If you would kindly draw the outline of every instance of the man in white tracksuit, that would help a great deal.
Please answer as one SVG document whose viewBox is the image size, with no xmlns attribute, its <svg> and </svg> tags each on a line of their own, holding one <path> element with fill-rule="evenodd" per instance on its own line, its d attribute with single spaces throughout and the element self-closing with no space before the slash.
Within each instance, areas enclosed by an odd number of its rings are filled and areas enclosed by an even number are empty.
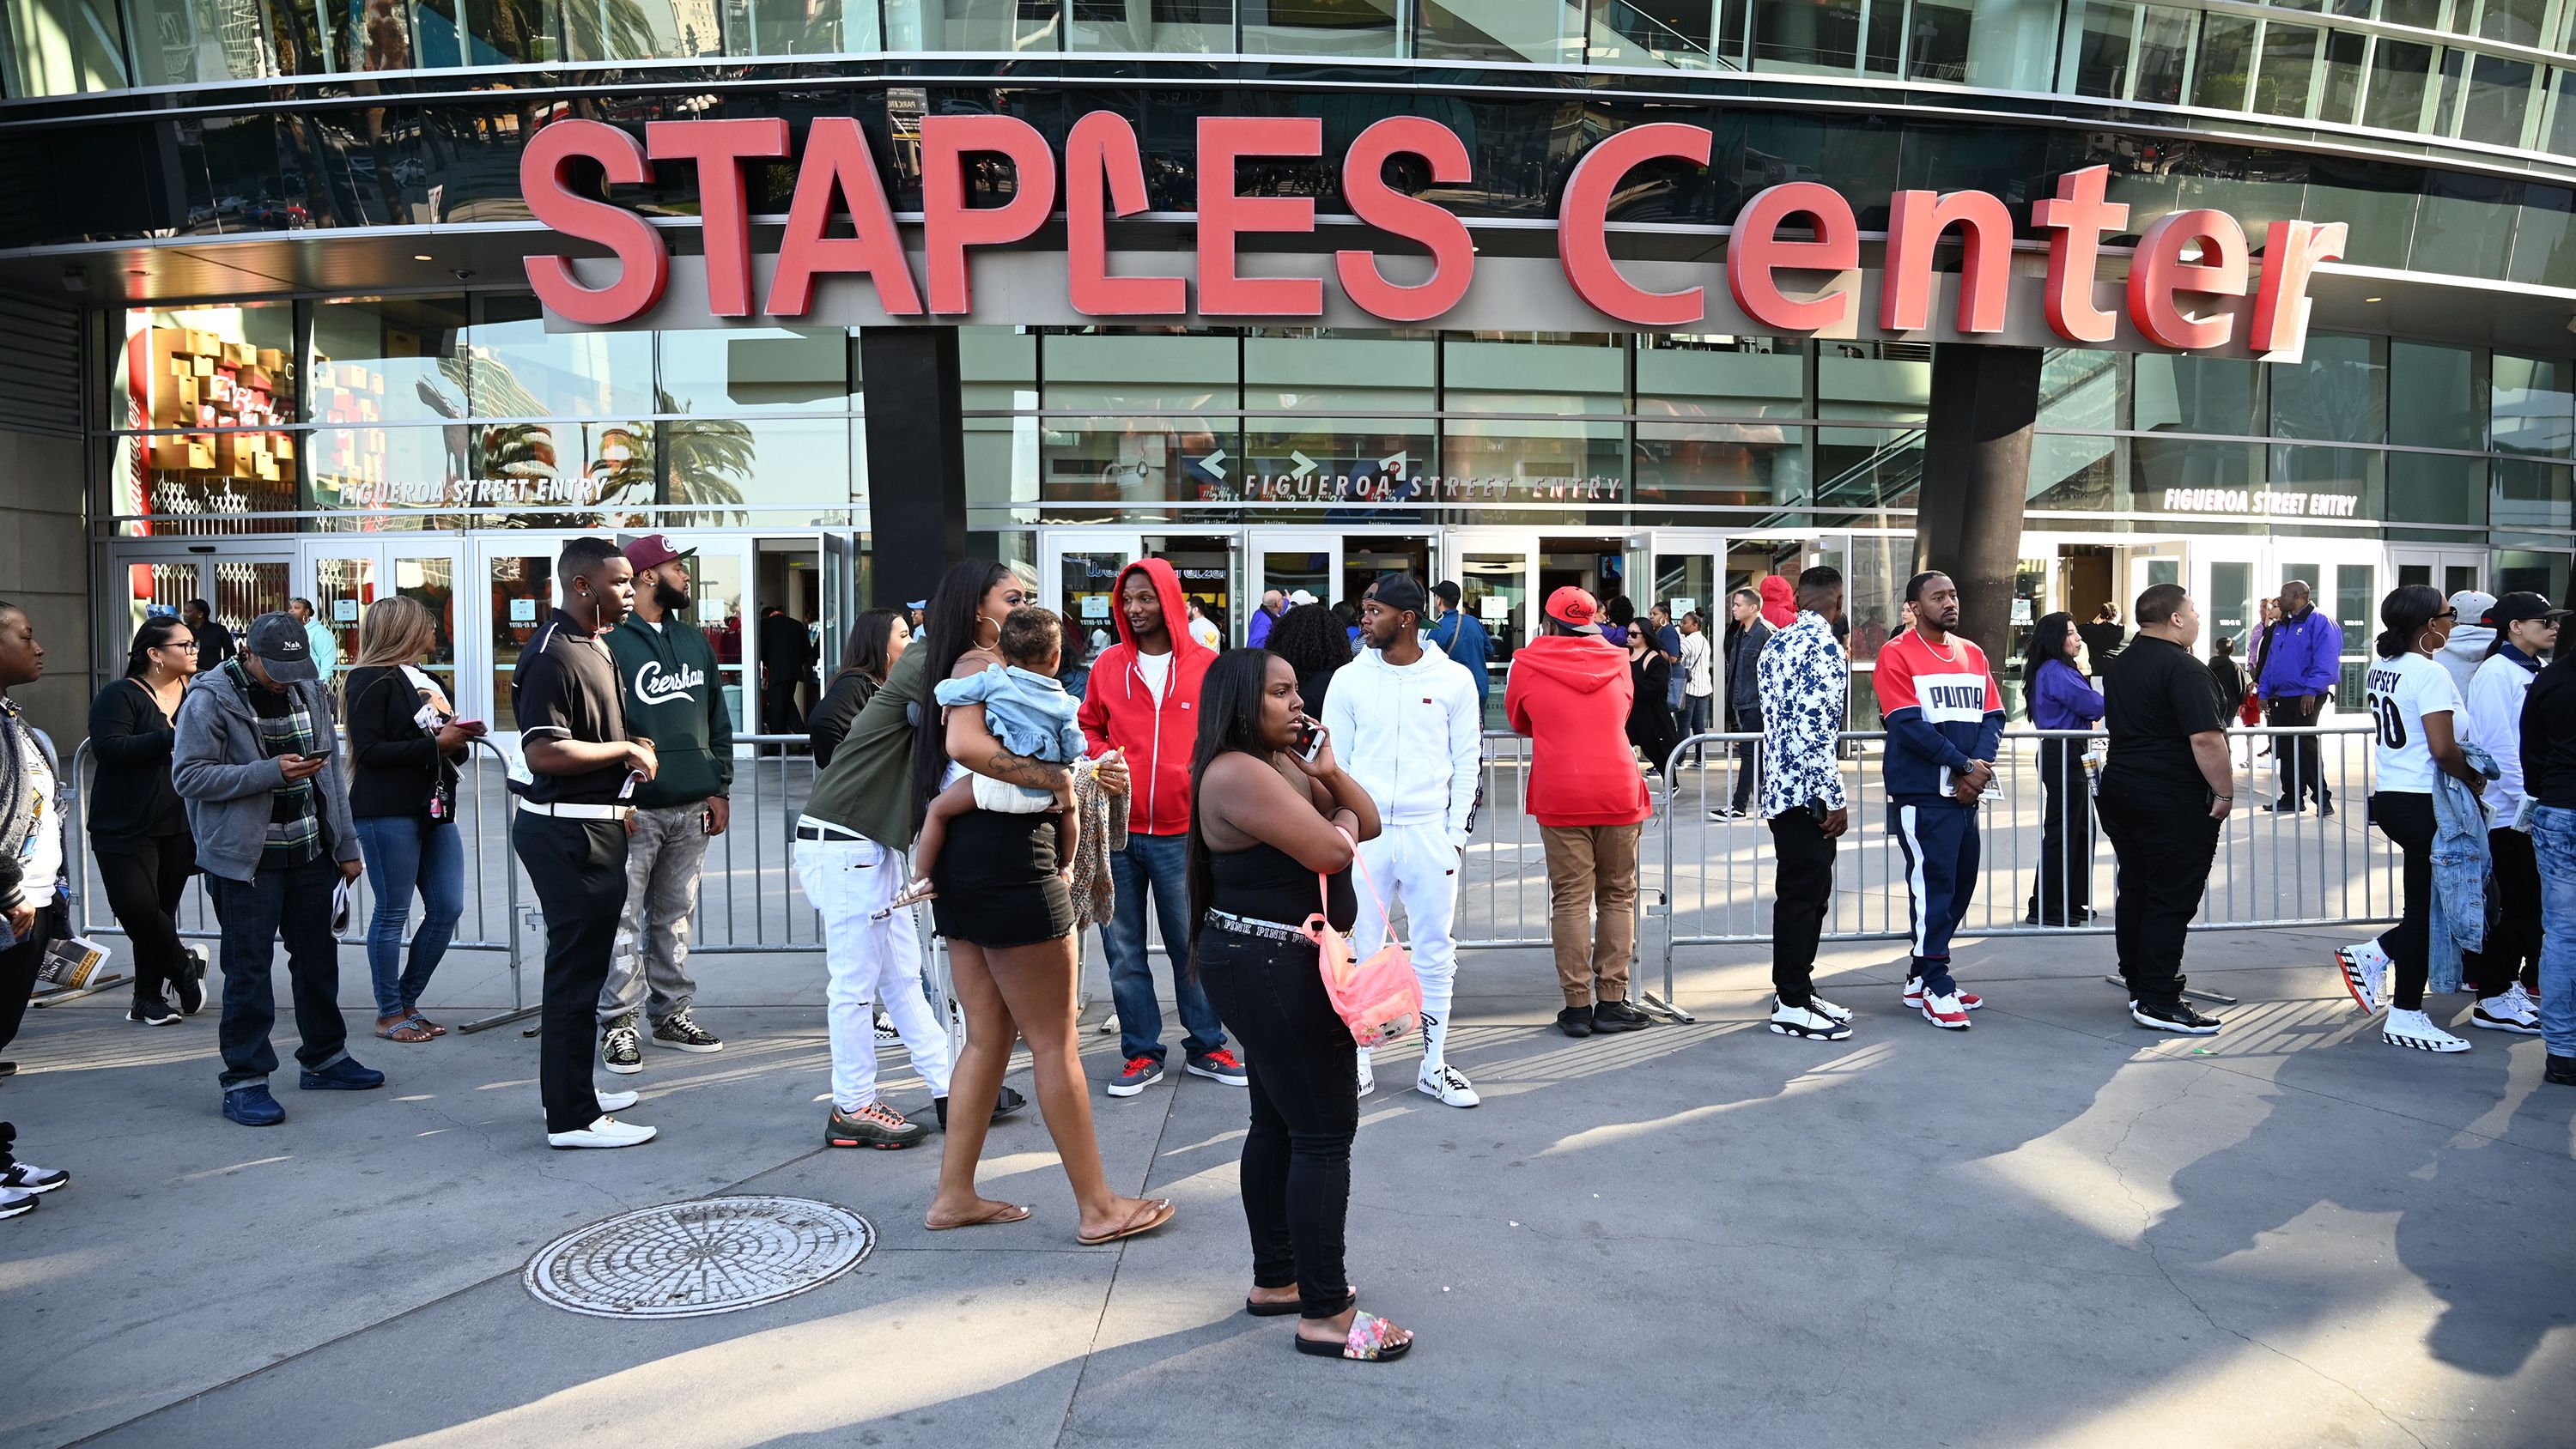
<svg viewBox="0 0 2576 1449">
<path fill-rule="evenodd" d="M 1419 637 L 1427 601 L 1420 583 L 1403 574 L 1386 574 L 1374 586 L 1359 615 L 1364 653 L 1335 674 L 1322 716 L 1336 756 L 1376 803 L 1383 827 L 1379 836 L 1358 846 L 1369 879 L 1390 903 L 1400 900 L 1408 920 L 1412 958 L 1422 984 L 1424 1053 L 1416 1088 L 1449 1106 L 1474 1108 L 1480 1100 L 1467 1079 L 1445 1062 L 1445 1044 L 1456 969 L 1455 945 L 1451 935 L 1462 855 L 1470 835 L 1480 762 L 1480 709 L 1474 681 L 1465 668 Z M 1384 943 L 1384 921 L 1373 907 L 1363 904 L 1354 934 L 1363 957 Z M 1369 1052 L 1359 1052 L 1360 1092 L 1374 1087 Z"/>
</svg>

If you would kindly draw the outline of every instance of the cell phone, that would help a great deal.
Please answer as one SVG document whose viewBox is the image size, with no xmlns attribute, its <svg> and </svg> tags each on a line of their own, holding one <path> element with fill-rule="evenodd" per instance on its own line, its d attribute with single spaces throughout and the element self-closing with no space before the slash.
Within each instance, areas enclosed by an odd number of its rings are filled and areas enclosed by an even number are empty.
<svg viewBox="0 0 2576 1449">
<path fill-rule="evenodd" d="M 1296 749 L 1301 758 L 1313 760 L 1324 738 L 1323 728 L 1312 717 L 1300 714 L 1297 726 Z"/>
<path fill-rule="evenodd" d="M 478 719 L 456 718 L 449 721 L 451 725 L 473 731 L 481 731 L 486 728 L 484 722 Z"/>
</svg>

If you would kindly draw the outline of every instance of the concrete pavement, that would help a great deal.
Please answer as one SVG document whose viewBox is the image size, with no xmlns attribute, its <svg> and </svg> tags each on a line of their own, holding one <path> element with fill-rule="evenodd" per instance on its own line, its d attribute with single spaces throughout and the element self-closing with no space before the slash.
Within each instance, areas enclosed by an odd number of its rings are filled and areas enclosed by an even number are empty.
<svg viewBox="0 0 2576 1449">
<path fill-rule="evenodd" d="M 2155 1037 L 2126 1024 L 2102 940 L 1967 942 L 1958 973 L 1994 1003 L 1959 1037 L 1901 1015 L 1884 945 L 1832 952 L 1824 989 L 1863 1014 L 1848 1043 L 1793 1042 L 1762 1030 L 1763 956 L 1686 948 L 1679 994 L 1700 1023 L 1574 1042 L 1542 1027 L 1557 1004 L 1543 952 L 1473 952 L 1464 961 L 1455 1059 L 1486 1097 L 1465 1113 L 1409 1091 L 1411 1049 L 1383 1055 L 1355 1159 L 1350 1268 L 1366 1303 L 1422 1335 L 1405 1363 L 1349 1366 L 1292 1355 L 1287 1324 L 1240 1315 L 1249 1270 L 1234 1186 L 1243 1094 L 1193 1077 L 1092 1106 L 1114 1182 L 1182 1204 L 1169 1229 L 1108 1249 L 1073 1244 L 1071 1199 L 1036 1114 L 992 1134 L 986 1190 L 1035 1205 L 1029 1223 L 940 1235 L 921 1230 L 937 1152 L 830 1152 L 818 1146 L 827 1070 L 812 957 L 704 958 L 700 1017 L 730 1041 L 715 1057 L 648 1050 L 637 1117 L 665 1138 L 625 1153 L 547 1153 L 538 1132 L 533 1044 L 511 1029 L 411 1048 L 362 1038 L 357 1055 L 394 1078 L 377 1094 L 281 1093 L 290 1121 L 255 1132 L 217 1118 L 211 1016 L 156 1031 L 125 1023 L 115 996 L 32 1013 L 0 1100 L 28 1155 L 77 1179 L 0 1233 L 0 1302 L 12 1370 L 0 1392 L 0 1445 L 385 1446 L 1117 1445 L 1302 1439 L 1374 1445 L 1893 1444 L 2550 1445 L 2576 1414 L 2576 1091 L 2540 1084 L 2540 1044 L 2480 1032 L 2466 1056 L 2434 1058 L 2381 1046 L 2324 966 L 2334 935 L 2280 931 L 2196 938 L 2194 981 L 2245 997 L 2218 1039 Z M 869 1215 L 881 1245 L 859 1270 L 784 1304 L 711 1318 L 635 1324 L 576 1317 L 531 1301 L 517 1272 L 553 1236 L 624 1209 L 729 1190 L 817 1196 Z M 456 957 L 432 997 L 448 1021 L 504 999 L 493 957 Z M 363 964 L 348 951 L 343 996 L 363 1031 Z M 889 1049 L 893 1101 L 911 1110 L 924 1096 Z M 1098 1077 L 1116 1039 L 1086 1034 Z"/>
</svg>

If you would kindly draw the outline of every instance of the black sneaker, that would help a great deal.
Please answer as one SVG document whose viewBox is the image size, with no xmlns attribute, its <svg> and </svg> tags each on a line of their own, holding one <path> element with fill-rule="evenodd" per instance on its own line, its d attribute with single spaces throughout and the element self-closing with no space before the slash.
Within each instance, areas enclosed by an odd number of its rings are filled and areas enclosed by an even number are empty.
<svg viewBox="0 0 2576 1449">
<path fill-rule="evenodd" d="M 2178 1002 L 2170 1006 L 2158 1006 L 2133 1002 L 2129 1011 L 2134 1023 L 2142 1028 L 2192 1035 L 2215 1035 L 2221 1030 L 2222 1021 L 2202 1014 L 2186 1003 Z"/>
<path fill-rule="evenodd" d="M 129 1021 L 152 1026 L 174 1025 L 181 1020 L 181 1015 L 157 992 L 150 999 L 137 999 L 129 1009 L 127 1017 Z"/>
<path fill-rule="evenodd" d="M 1120 1073 L 1108 1081 L 1105 1087 L 1106 1094 L 1113 1097 L 1132 1097 L 1164 1079 L 1162 1063 L 1155 1058 L 1140 1055 L 1127 1059 Z"/>
<path fill-rule="evenodd" d="M 828 1114 L 826 1140 L 828 1147 L 841 1148 L 866 1147 L 881 1150 L 899 1150 L 913 1145 L 926 1138 L 929 1129 L 907 1119 L 881 1101 L 847 1114 L 834 1105 Z"/>
<path fill-rule="evenodd" d="M 1625 1000 L 1599 1002 L 1593 1009 L 1593 1029 L 1595 1033 L 1610 1033 L 1640 1030 L 1652 1025 L 1652 1018 Z"/>
<path fill-rule="evenodd" d="M 990 1120 L 998 1122 L 1023 1109 L 1027 1099 L 1020 1093 L 1006 1085 L 1001 1090 Z M 948 1097 L 942 1096 L 933 1099 L 933 1107 L 940 1130 L 945 1132 L 948 1120 Z"/>
<path fill-rule="evenodd" d="M 1564 1008 L 1557 1014 L 1556 1023 L 1559 1030 L 1569 1037 L 1582 1038 L 1595 1034 L 1594 1007 L 1586 1005 Z"/>
<path fill-rule="evenodd" d="M 177 996 L 179 1010 L 183 1015 L 194 1016 L 202 1010 L 205 1002 L 202 963 L 191 974 L 182 976 L 173 980 L 171 984 Z"/>
<path fill-rule="evenodd" d="M 2551 1084 L 2576 1086 L 2576 1058 L 2551 1055 L 2546 1058 L 2544 1081 Z"/>
</svg>

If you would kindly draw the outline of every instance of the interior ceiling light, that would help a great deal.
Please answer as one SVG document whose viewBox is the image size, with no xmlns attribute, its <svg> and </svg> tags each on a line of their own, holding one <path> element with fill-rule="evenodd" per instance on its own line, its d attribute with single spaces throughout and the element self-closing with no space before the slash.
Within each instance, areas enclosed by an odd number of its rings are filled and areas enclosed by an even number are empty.
<svg viewBox="0 0 2576 1449">
<path fill-rule="evenodd" d="M 433 256 L 429 254 L 414 254 L 413 259 L 418 262 L 429 262 L 434 260 Z"/>
</svg>

